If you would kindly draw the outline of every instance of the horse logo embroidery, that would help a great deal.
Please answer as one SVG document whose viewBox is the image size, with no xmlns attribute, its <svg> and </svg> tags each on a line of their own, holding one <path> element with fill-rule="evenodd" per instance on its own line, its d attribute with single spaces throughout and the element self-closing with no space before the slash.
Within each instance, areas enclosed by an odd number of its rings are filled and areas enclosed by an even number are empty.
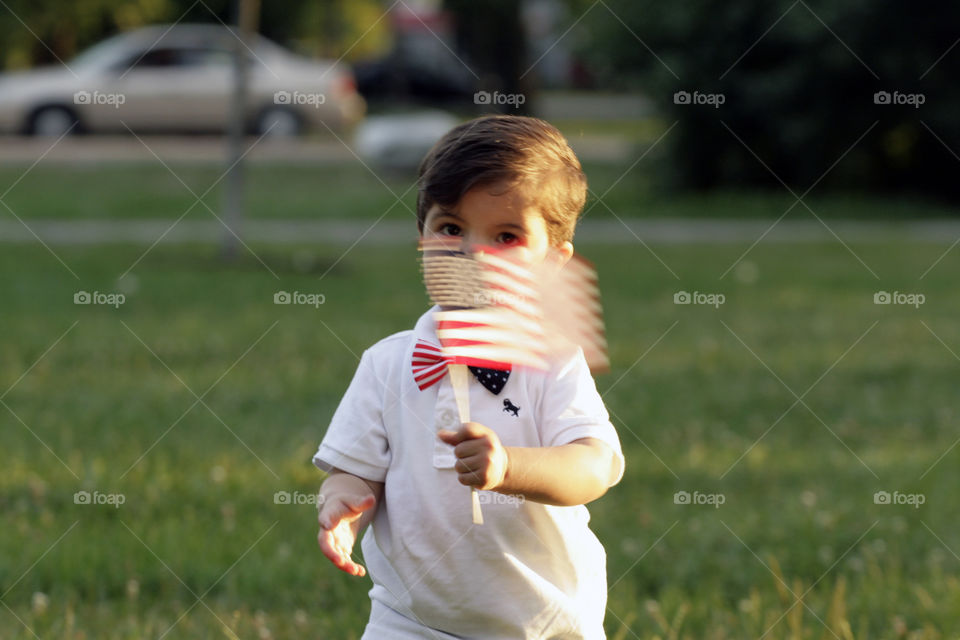
<svg viewBox="0 0 960 640">
<path fill-rule="evenodd" d="M 503 403 L 505 412 L 511 413 L 514 417 L 518 417 L 518 413 L 520 408 L 512 403 L 509 399 L 504 399 Z"/>
</svg>

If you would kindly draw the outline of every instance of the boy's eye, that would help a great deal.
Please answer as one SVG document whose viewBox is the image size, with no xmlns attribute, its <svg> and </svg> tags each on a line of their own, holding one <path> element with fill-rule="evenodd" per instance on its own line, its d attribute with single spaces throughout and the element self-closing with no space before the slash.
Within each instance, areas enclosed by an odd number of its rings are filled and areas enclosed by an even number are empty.
<svg viewBox="0 0 960 640">
<path fill-rule="evenodd" d="M 516 235 L 512 233 L 508 232 L 502 232 L 497 237 L 497 243 L 511 246 L 523 243 L 522 242 L 521 239 Z"/>
<path fill-rule="evenodd" d="M 459 226 L 455 224 L 451 223 L 443 223 L 438 230 L 441 235 L 457 236 L 461 235 L 461 230 Z"/>
</svg>

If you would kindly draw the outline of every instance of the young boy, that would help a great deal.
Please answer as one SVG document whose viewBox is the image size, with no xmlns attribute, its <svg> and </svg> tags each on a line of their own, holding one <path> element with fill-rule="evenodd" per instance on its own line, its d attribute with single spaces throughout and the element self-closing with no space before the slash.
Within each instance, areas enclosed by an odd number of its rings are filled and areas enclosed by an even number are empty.
<svg viewBox="0 0 960 640">
<path fill-rule="evenodd" d="M 588 526 L 589 514 L 584 504 L 601 497 L 623 474 L 624 462 L 620 444 L 581 351 L 552 356 L 548 373 L 514 369 L 507 374 L 471 368 L 469 399 L 473 422 L 460 425 L 452 385 L 444 366 L 414 375 L 413 361 L 439 346 L 432 317 L 436 306 L 421 317 L 413 330 L 389 336 L 366 350 L 312 462 L 330 474 L 321 487 L 319 547 L 335 566 L 352 575 L 365 576 L 365 569 L 350 558 L 357 534 L 371 523 L 360 544 L 373 582 L 371 615 L 361 640 L 481 638 L 487 640 L 530 638 L 602 639 L 606 600 L 605 551 Z M 571 258 L 573 230 L 586 198 L 586 180 L 576 157 L 559 131 L 542 120 L 513 116 L 480 117 L 453 129 L 433 147 L 419 167 L 418 227 L 423 237 L 459 237 L 466 252 L 471 245 L 522 246 L 538 260 Z M 470 487 L 479 490 L 485 524 L 472 525 Z"/>
</svg>

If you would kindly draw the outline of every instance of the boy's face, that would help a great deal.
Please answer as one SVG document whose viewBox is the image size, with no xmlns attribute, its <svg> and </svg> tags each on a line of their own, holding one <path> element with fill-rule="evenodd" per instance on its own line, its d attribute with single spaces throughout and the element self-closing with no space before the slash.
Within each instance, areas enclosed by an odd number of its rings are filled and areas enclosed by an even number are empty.
<svg viewBox="0 0 960 640">
<path fill-rule="evenodd" d="M 560 246 L 551 247 L 546 222 L 541 212 L 517 189 L 504 190 L 496 185 L 476 187 L 468 191 L 452 209 L 443 209 L 435 203 L 428 211 L 424 223 L 423 234 L 424 238 L 460 238 L 462 250 L 469 253 L 473 246 L 480 245 L 507 248 L 522 248 L 531 262 L 540 263 L 549 257 L 562 265 L 574 254 L 571 242 L 563 242 Z"/>
</svg>

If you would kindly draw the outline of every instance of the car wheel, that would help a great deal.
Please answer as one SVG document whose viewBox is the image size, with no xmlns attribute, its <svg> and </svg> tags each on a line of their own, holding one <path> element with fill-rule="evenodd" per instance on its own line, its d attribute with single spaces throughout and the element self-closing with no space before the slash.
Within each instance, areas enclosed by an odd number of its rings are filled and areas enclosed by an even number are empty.
<svg viewBox="0 0 960 640">
<path fill-rule="evenodd" d="M 294 111 L 284 108 L 268 108 L 262 112 L 257 121 L 256 129 L 258 134 L 273 137 L 283 138 L 284 137 L 294 137 L 300 134 L 303 128 L 301 118 Z"/>
<path fill-rule="evenodd" d="M 53 106 L 40 108 L 31 117 L 28 129 L 32 135 L 50 137 L 58 137 L 77 129 L 78 119 L 75 113 L 66 107 Z"/>
</svg>

